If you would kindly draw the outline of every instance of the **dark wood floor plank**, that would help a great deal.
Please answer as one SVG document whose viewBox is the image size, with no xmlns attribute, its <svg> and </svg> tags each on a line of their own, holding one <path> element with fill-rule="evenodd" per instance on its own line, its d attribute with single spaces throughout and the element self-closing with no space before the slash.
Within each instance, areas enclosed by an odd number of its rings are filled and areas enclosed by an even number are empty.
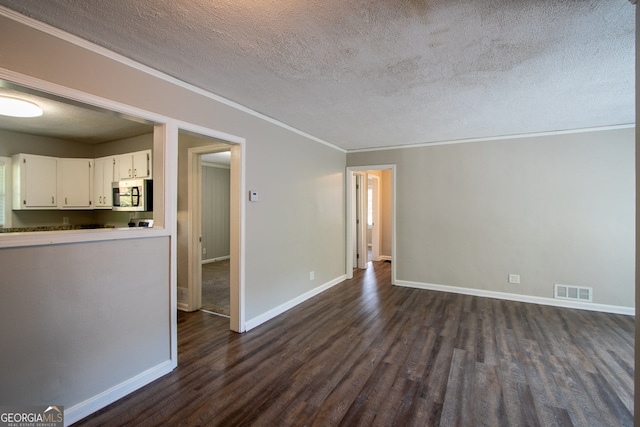
<svg viewBox="0 0 640 427">
<path fill-rule="evenodd" d="M 475 371 L 476 373 L 476 388 L 474 408 L 475 418 L 475 425 L 490 427 L 500 427 L 509 425 L 505 408 L 502 388 L 494 366 L 481 363 L 476 363 Z"/>
<path fill-rule="evenodd" d="M 242 336 L 228 331 L 228 319 L 199 312 L 178 314 L 178 369 L 80 422 L 79 426 L 125 425 L 146 426 L 174 425 L 179 426 L 300 426 L 304 425 L 501 426 L 532 425 L 620 426 L 633 425 L 634 317 L 567 309 L 393 286 L 390 282 L 390 263 L 373 263 L 367 271 L 356 270 L 354 277 L 307 301 Z"/>
</svg>

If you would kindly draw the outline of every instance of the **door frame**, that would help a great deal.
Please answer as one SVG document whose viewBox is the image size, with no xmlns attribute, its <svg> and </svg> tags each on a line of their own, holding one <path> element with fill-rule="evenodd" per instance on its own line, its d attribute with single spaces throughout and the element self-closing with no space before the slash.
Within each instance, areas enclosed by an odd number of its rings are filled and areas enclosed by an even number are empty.
<svg viewBox="0 0 640 427">
<path fill-rule="evenodd" d="M 188 150 L 188 192 L 189 196 L 188 205 L 188 263 L 189 267 L 188 272 L 188 281 L 190 290 L 189 301 L 190 311 L 199 310 L 202 306 L 202 195 L 202 161 L 201 157 L 206 154 L 230 151 L 231 145 L 227 147 L 213 147 L 209 146 L 193 147 Z"/>
<path fill-rule="evenodd" d="M 230 147 L 221 147 L 201 146 L 188 149 L 188 219 L 188 280 L 187 311 L 198 310 L 201 306 L 202 287 L 201 264 L 202 257 L 201 248 L 201 178 L 202 168 L 200 159 L 202 154 L 231 150 L 230 179 L 230 330 L 241 333 L 245 331 L 245 274 L 244 270 L 245 260 L 245 197 L 245 139 L 199 127 L 179 126 L 180 130 L 196 134 L 228 145 Z"/>
<path fill-rule="evenodd" d="M 367 181 L 371 180 L 373 181 L 372 202 L 372 220 L 373 224 L 371 229 L 372 237 L 371 235 L 372 249 L 372 261 L 379 261 L 380 255 L 380 226 L 379 222 L 380 216 L 380 186 L 381 178 L 375 174 L 367 174 Z"/>
<path fill-rule="evenodd" d="M 345 273 L 348 279 L 353 278 L 353 253 L 354 237 L 355 231 L 352 219 L 355 214 L 353 201 L 355 196 L 352 184 L 355 174 L 359 172 L 373 170 L 391 170 L 392 180 L 392 193 L 391 197 L 392 209 L 391 227 L 392 237 L 391 235 L 392 245 L 391 252 L 392 264 L 391 283 L 396 284 L 397 257 L 396 242 L 396 180 L 396 164 L 383 164 L 381 165 L 350 166 L 346 168 L 345 180 L 346 206 L 346 240 L 345 261 L 346 269 Z"/>
<path fill-rule="evenodd" d="M 356 228 L 355 232 L 356 240 L 356 251 L 357 255 L 355 259 L 357 269 L 366 269 L 368 264 L 367 229 L 367 195 L 368 181 L 366 172 L 353 172 L 356 179 L 356 191 L 354 196 L 355 204 L 355 211 L 354 215 L 350 220 L 351 224 Z"/>
</svg>

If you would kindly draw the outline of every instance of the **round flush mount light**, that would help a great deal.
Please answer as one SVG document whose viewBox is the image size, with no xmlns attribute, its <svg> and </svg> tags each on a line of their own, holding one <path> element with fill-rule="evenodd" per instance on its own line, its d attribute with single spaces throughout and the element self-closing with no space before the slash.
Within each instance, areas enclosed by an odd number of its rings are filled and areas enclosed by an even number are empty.
<svg viewBox="0 0 640 427">
<path fill-rule="evenodd" d="M 37 105 L 31 102 L 17 98 L 0 96 L 0 115 L 15 117 L 37 117 L 43 115 L 43 110 Z"/>
</svg>

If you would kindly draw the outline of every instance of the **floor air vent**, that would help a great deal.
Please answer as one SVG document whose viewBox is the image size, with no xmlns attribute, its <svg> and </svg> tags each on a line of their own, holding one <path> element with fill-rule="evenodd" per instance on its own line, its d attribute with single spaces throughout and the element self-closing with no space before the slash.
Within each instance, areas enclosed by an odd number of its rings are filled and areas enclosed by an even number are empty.
<svg viewBox="0 0 640 427">
<path fill-rule="evenodd" d="M 592 288 L 588 287 L 582 287 L 566 285 L 559 284 L 555 284 L 554 298 L 559 299 L 578 301 L 585 302 L 592 302 Z"/>
</svg>

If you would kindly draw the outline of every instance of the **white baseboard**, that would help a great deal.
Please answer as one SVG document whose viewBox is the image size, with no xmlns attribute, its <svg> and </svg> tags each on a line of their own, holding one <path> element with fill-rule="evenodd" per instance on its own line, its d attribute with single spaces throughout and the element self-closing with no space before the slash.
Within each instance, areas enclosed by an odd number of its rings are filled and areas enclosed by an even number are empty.
<svg viewBox="0 0 640 427">
<path fill-rule="evenodd" d="M 380 255 L 378 259 L 380 261 L 392 261 L 392 257 L 387 255 Z"/>
<path fill-rule="evenodd" d="M 202 264 L 206 264 L 230 259 L 230 255 L 226 255 L 228 256 L 216 257 L 218 258 L 212 258 L 204 260 L 201 261 Z"/>
<path fill-rule="evenodd" d="M 346 275 L 342 275 L 301 295 L 270 310 L 256 317 L 245 322 L 246 332 L 279 315 L 314 296 L 346 280 Z"/>
<path fill-rule="evenodd" d="M 635 307 L 627 307 L 562 300 L 550 298 L 499 292 L 435 284 L 397 280 L 394 285 L 414 288 L 454 293 L 484 297 L 498 299 L 537 304 L 568 308 L 579 309 L 602 312 L 635 316 Z"/>
<path fill-rule="evenodd" d="M 190 310 L 189 304 L 185 302 L 178 301 L 177 304 L 177 309 L 181 311 L 189 312 Z"/>
<path fill-rule="evenodd" d="M 65 426 L 70 425 L 92 414 L 138 389 L 163 376 L 171 372 L 176 366 L 175 361 L 168 360 L 135 376 L 99 394 L 69 408 L 65 408 L 64 415 Z"/>
</svg>

